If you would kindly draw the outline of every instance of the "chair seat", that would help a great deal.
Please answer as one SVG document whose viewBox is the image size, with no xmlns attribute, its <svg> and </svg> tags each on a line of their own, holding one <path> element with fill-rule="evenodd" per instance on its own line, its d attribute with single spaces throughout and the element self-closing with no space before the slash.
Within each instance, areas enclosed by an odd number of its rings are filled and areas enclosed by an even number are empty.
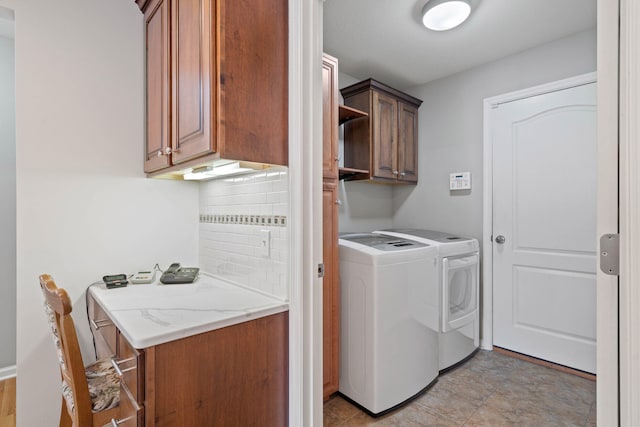
<svg viewBox="0 0 640 427">
<path fill-rule="evenodd" d="M 109 358 L 105 360 L 100 360 L 92 364 L 85 367 L 85 371 L 92 405 L 92 412 L 99 412 L 117 407 L 120 400 L 120 378 L 113 367 Z M 63 380 L 62 392 L 67 402 L 73 402 L 73 398 L 70 387 Z M 73 412 L 73 403 L 69 409 Z"/>
</svg>

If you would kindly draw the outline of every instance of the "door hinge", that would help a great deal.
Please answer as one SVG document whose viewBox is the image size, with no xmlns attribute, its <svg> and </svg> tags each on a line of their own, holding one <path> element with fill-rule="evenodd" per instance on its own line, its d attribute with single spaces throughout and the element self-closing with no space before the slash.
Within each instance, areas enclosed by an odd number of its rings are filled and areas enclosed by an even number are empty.
<svg viewBox="0 0 640 427">
<path fill-rule="evenodd" d="M 615 276 L 619 275 L 619 234 L 603 234 L 600 239 L 600 269 L 606 274 Z"/>
<path fill-rule="evenodd" d="M 324 276 L 325 268 L 324 263 L 320 263 L 319 265 L 318 263 L 317 275 L 318 273 L 318 278 L 323 278 Z"/>
</svg>

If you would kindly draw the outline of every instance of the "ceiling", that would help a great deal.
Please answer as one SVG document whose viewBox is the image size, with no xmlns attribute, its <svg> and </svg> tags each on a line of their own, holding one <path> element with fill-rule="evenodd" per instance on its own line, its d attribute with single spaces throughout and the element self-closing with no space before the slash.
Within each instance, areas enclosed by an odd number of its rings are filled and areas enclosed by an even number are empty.
<svg viewBox="0 0 640 427">
<path fill-rule="evenodd" d="M 460 26 L 450 31 L 436 32 L 422 27 L 420 11 L 427 0 L 325 0 L 324 5 L 324 51 L 338 58 L 340 71 L 360 79 L 372 77 L 400 89 L 404 89 L 462 71 L 596 26 L 596 0 L 472 0 L 472 12 L 470 18 Z"/>
</svg>

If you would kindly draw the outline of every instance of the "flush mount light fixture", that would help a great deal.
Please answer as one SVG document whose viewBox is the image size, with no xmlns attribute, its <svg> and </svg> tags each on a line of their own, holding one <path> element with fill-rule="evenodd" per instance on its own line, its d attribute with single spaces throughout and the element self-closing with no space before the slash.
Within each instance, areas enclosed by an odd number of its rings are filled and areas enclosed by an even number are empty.
<svg viewBox="0 0 640 427">
<path fill-rule="evenodd" d="M 435 31 L 445 31 L 456 27 L 464 22 L 470 14 L 471 10 L 470 0 L 429 0 L 424 6 L 422 10 L 422 20 L 425 27 Z"/>
</svg>

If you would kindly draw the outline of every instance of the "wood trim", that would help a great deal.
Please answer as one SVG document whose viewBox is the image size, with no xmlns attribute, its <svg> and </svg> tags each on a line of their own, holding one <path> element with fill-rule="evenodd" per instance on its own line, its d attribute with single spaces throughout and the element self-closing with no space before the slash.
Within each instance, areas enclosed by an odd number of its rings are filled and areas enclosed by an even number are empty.
<svg viewBox="0 0 640 427">
<path fill-rule="evenodd" d="M 544 366 L 558 371 L 578 376 L 589 380 L 596 381 L 596 375 L 575 369 L 562 365 L 557 364 L 541 359 L 515 352 L 499 347 L 492 347 L 494 352 L 515 358 L 538 365 Z"/>
<path fill-rule="evenodd" d="M 419 108 L 423 101 L 410 95 L 393 88 L 385 84 L 371 78 L 341 89 L 343 97 L 349 97 L 361 92 L 365 92 L 371 89 L 387 94 L 389 96 L 396 98 L 416 107 Z"/>
<path fill-rule="evenodd" d="M 145 382 L 144 386 L 145 392 L 145 396 L 143 405 L 145 409 L 145 414 L 156 414 L 156 389 L 155 384 L 156 374 L 155 365 L 156 367 L 155 352 L 155 347 L 150 347 L 145 349 Z M 145 427 L 155 427 L 155 417 L 145 416 Z"/>
</svg>

